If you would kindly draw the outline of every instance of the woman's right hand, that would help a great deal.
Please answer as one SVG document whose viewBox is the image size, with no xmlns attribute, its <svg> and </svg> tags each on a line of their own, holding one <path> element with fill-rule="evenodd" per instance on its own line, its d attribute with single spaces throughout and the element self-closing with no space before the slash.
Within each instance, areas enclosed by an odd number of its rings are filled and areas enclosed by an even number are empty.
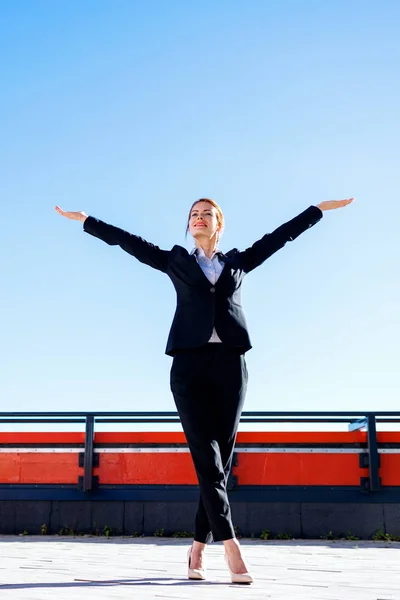
<svg viewBox="0 0 400 600">
<path fill-rule="evenodd" d="M 55 210 L 61 215 L 69 219 L 76 220 L 83 222 L 85 221 L 88 216 L 87 214 L 82 211 L 78 212 L 73 212 L 63 211 L 59 206 L 55 206 Z"/>
</svg>

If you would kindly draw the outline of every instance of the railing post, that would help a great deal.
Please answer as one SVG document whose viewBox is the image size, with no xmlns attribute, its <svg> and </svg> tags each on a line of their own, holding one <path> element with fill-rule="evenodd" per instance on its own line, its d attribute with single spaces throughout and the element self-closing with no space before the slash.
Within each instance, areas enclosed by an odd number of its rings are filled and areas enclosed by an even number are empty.
<svg viewBox="0 0 400 600">
<path fill-rule="evenodd" d="M 227 479 L 227 490 L 233 490 L 237 488 L 238 484 L 238 480 L 237 476 L 233 474 L 233 467 L 239 466 L 238 465 L 238 455 L 237 451 L 234 451 L 232 460 L 232 464 L 231 469 L 229 475 Z"/>
<path fill-rule="evenodd" d="M 84 459 L 83 466 L 84 470 L 83 481 L 83 491 L 88 491 L 92 490 L 93 484 L 93 460 L 94 438 L 94 415 L 86 415 L 85 442 Z"/>
<path fill-rule="evenodd" d="M 368 415 L 367 420 L 368 451 L 369 463 L 369 482 L 371 491 L 379 491 L 381 488 L 381 483 L 379 475 L 380 460 L 379 458 L 376 428 L 376 420 L 375 415 Z"/>
<path fill-rule="evenodd" d="M 379 476 L 380 460 L 378 450 L 376 426 L 376 416 L 370 414 L 365 417 L 355 422 L 350 423 L 348 427 L 349 431 L 356 431 L 365 428 L 367 432 L 368 452 L 360 455 L 360 468 L 369 468 L 369 478 L 363 477 L 361 479 L 361 487 L 366 491 L 379 491 L 381 488 L 381 481 Z"/>
</svg>

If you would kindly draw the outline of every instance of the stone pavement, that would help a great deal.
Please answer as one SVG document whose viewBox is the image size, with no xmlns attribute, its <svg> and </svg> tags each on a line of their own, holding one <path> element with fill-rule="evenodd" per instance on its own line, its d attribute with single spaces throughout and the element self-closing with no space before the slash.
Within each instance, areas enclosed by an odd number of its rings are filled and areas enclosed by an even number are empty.
<svg viewBox="0 0 400 600">
<path fill-rule="evenodd" d="M 91 537 L 61 538 L 57 536 L 0 536 L 0 600 L 36 600 L 40 599 L 75 600 L 129 599 L 142 600 L 154 598 L 195 600 L 205 598 L 223 600 L 229 598 L 304 600 L 400 600 L 400 543 L 292 540 L 288 541 L 267 541 L 242 539 L 241 543 L 256 582 L 250 586 L 232 585 L 224 562 L 222 543 L 210 545 L 207 550 L 208 568 L 208 581 L 193 582 L 186 579 L 186 551 L 192 540 L 165 538 L 101 538 Z"/>
</svg>

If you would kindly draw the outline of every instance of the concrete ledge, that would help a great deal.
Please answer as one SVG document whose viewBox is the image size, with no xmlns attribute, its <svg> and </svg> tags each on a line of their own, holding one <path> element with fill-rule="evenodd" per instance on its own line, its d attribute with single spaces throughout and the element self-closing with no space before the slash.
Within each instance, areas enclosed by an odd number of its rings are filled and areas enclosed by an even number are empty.
<svg viewBox="0 0 400 600">
<path fill-rule="evenodd" d="M 165 535 L 171 535 L 176 532 L 193 532 L 197 503 L 191 502 L 71 501 L 14 501 L 2 500 L 0 504 L 0 534 L 20 534 L 26 532 L 31 535 L 39 535 L 44 524 L 49 534 L 57 534 L 62 529 L 79 533 L 105 534 L 105 527 L 114 535 L 153 535 L 155 531 L 164 530 Z M 331 532 L 334 537 L 346 537 L 349 533 L 362 539 L 370 539 L 378 530 L 396 536 L 400 536 L 400 504 L 365 503 L 339 503 L 231 502 L 233 521 L 238 530 L 239 535 L 246 537 L 259 537 L 263 530 L 269 530 L 273 538 L 279 534 L 288 534 L 296 538 L 319 538 L 328 536 Z"/>
<path fill-rule="evenodd" d="M 383 504 L 384 513 L 385 529 L 392 535 L 400 537 L 400 504 Z"/>
<path fill-rule="evenodd" d="M 350 533 L 362 539 L 367 539 L 371 537 L 379 530 L 385 531 L 384 512 L 382 504 L 342 504 L 328 503 L 324 504 L 304 503 L 301 505 L 303 536 L 305 538 L 317 538 L 332 532 L 333 536 L 338 537 L 344 537 Z"/>
<path fill-rule="evenodd" d="M 194 531 L 194 522 L 197 509 L 197 503 L 191 502 L 150 502 L 144 503 L 144 518 L 142 532 L 146 535 L 152 535 L 156 530 L 164 529 L 166 534 L 171 534 L 178 531 L 182 532 L 185 531 L 189 533 Z"/>
<path fill-rule="evenodd" d="M 263 530 L 269 530 L 273 536 L 281 533 L 290 533 L 293 537 L 302 538 L 301 507 L 301 503 L 284 503 L 274 502 L 270 503 L 254 502 L 249 503 L 243 502 L 231 502 L 232 518 L 234 523 L 238 528 L 239 534 L 250 536 L 259 537 Z"/>
</svg>

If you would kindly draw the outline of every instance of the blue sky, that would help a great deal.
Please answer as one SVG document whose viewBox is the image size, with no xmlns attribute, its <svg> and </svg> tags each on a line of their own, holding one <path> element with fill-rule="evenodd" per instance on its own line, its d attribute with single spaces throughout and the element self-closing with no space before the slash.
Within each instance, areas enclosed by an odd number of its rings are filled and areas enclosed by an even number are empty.
<svg viewBox="0 0 400 600">
<path fill-rule="evenodd" d="M 322 221 L 276 254 L 245 279 L 243 301 L 254 348 L 246 355 L 250 378 L 246 410 L 398 410 L 399 382 L 399 169 L 400 43 L 398 33 L 400 6 L 397 2 L 241 1 L 97 1 L 4 0 L 0 7 L 0 197 L 2 221 L 0 243 L 1 294 L 0 387 L 3 410 L 176 410 L 169 389 L 170 358 L 163 353 L 175 306 L 175 293 L 168 278 L 83 232 L 81 223 L 65 220 L 53 210 L 56 203 L 66 210 L 79 210 L 131 231 L 167 250 L 177 243 L 192 248 L 184 235 L 187 212 L 195 198 L 212 196 L 224 210 L 227 225 L 220 248 L 245 248 L 263 235 L 319 201 L 355 196 L 357 201 L 347 208 L 325 213 Z"/>
</svg>

